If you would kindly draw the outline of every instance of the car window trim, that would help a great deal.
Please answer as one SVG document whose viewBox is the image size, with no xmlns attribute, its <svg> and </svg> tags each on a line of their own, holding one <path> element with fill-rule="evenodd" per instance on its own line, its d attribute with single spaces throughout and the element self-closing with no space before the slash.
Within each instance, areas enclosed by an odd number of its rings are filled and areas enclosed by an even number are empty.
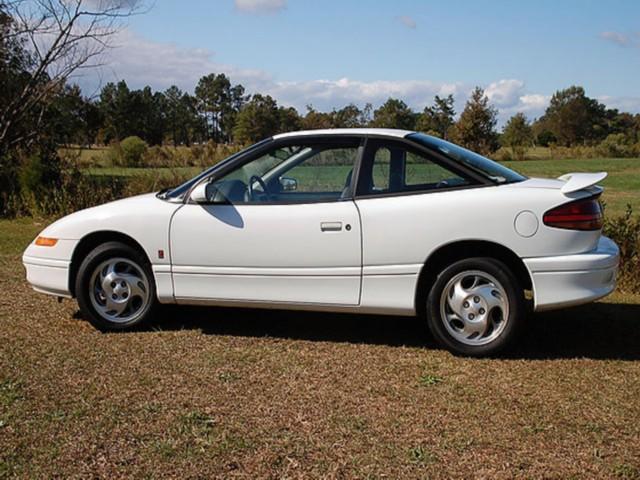
<svg viewBox="0 0 640 480">
<path fill-rule="evenodd" d="M 437 192 L 442 192 L 488 186 L 495 186 L 496 184 L 489 179 L 479 174 L 472 169 L 466 167 L 439 153 L 425 147 L 409 139 L 405 138 L 371 137 L 367 136 L 359 173 L 359 176 L 354 198 L 368 198 L 398 196 L 422 194 Z M 463 177 L 477 182 L 476 184 L 459 186 L 445 187 L 437 189 L 422 189 L 406 191 L 375 193 L 365 192 L 364 186 L 366 171 L 362 167 L 366 162 L 372 167 L 374 158 L 372 155 L 374 149 L 386 144 L 400 146 L 409 151 L 418 152 L 434 163 L 450 171 Z M 374 174 L 372 168 L 368 175 Z"/>
</svg>

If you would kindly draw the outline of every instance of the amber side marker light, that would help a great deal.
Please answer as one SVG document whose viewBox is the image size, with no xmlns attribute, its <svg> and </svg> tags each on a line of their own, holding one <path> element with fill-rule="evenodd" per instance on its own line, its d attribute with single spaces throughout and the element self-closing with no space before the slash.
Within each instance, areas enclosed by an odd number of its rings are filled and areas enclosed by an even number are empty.
<svg viewBox="0 0 640 480">
<path fill-rule="evenodd" d="M 40 236 L 36 238 L 35 244 L 39 246 L 42 246 L 51 247 L 55 246 L 58 240 L 59 239 L 43 237 Z"/>
</svg>

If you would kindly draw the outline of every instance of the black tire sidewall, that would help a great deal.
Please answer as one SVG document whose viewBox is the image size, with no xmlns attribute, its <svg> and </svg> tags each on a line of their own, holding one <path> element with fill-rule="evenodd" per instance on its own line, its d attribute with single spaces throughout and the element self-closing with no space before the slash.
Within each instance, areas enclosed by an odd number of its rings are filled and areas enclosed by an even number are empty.
<svg viewBox="0 0 640 480">
<path fill-rule="evenodd" d="M 79 307 L 82 314 L 93 326 L 102 331 L 114 331 L 131 329 L 144 323 L 149 318 L 157 303 L 155 283 L 151 266 L 146 256 L 135 249 L 121 242 L 107 242 L 100 245 L 90 252 L 81 264 L 76 278 L 75 291 Z M 95 309 L 90 298 L 90 279 L 95 269 L 101 262 L 116 257 L 122 257 L 133 261 L 142 269 L 147 277 L 150 291 L 150 300 L 141 315 L 128 322 L 118 323 L 110 321 L 102 317 Z"/>
<path fill-rule="evenodd" d="M 505 264 L 495 259 L 482 257 L 459 260 L 443 270 L 438 276 L 429 293 L 427 300 L 427 320 L 430 331 L 439 342 L 454 354 L 476 357 L 494 355 L 513 345 L 521 330 L 524 314 L 524 296 L 523 291 L 517 279 Z M 467 345 L 458 341 L 449 334 L 442 320 L 440 310 L 440 299 L 444 288 L 449 280 L 455 275 L 468 270 L 476 270 L 485 272 L 496 278 L 502 285 L 507 295 L 509 303 L 509 314 L 506 327 L 497 339 L 485 345 Z"/>
</svg>

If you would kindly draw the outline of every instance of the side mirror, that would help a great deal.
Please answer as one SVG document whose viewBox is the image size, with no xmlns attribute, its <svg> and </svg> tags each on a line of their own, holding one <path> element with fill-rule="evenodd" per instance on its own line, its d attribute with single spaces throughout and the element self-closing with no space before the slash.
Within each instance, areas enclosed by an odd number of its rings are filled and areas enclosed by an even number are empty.
<svg viewBox="0 0 640 480">
<path fill-rule="evenodd" d="M 292 178 L 286 177 L 280 177 L 279 182 L 280 182 L 281 190 L 284 192 L 296 191 L 297 189 L 297 180 Z"/>
<path fill-rule="evenodd" d="M 207 203 L 209 200 L 207 193 L 208 182 L 202 182 L 196 186 L 191 192 L 190 196 L 190 200 L 196 203 Z"/>
</svg>

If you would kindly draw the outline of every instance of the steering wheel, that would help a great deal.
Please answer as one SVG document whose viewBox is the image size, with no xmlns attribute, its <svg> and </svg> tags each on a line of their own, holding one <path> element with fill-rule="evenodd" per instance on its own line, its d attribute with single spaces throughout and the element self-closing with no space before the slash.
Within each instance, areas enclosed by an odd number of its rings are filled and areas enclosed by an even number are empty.
<svg viewBox="0 0 640 480">
<path fill-rule="evenodd" d="M 253 186 L 254 182 L 256 182 L 260 185 L 262 189 L 264 194 L 267 195 L 269 194 L 266 184 L 262 178 L 256 175 L 252 175 L 249 180 L 248 187 L 249 198 L 252 200 L 254 199 L 254 191 Z"/>
</svg>

